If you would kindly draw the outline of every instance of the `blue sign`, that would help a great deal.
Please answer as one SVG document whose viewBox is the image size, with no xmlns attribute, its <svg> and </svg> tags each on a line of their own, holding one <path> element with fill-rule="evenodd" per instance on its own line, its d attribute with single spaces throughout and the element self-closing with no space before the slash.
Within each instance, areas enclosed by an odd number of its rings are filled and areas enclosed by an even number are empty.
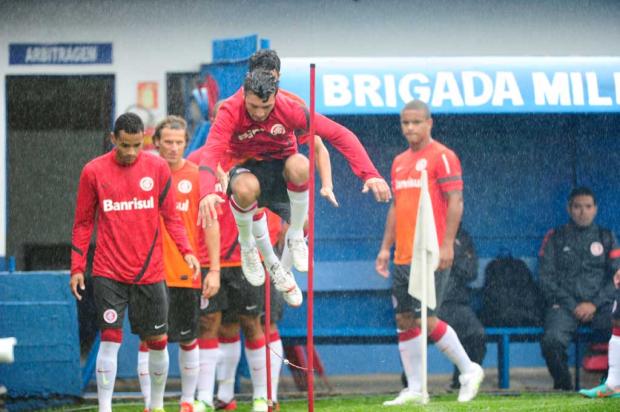
<svg viewBox="0 0 620 412">
<path fill-rule="evenodd" d="M 280 86 L 299 95 L 309 103 L 309 63 L 316 63 L 316 111 L 325 114 L 396 114 L 410 100 L 419 99 L 429 104 L 433 113 L 467 114 L 472 113 L 509 113 L 620 112 L 620 57 L 557 57 L 460 57 L 456 58 L 301 58 L 282 59 Z"/>
<path fill-rule="evenodd" d="M 46 44 L 37 43 L 33 44 L 9 44 L 9 65 L 74 65 L 97 64 L 112 64 L 112 43 L 64 43 Z"/>
</svg>

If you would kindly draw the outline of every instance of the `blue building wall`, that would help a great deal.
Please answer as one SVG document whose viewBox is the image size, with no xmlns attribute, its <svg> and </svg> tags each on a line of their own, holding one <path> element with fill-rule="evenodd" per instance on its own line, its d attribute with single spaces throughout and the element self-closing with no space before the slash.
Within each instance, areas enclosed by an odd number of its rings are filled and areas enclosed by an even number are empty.
<svg viewBox="0 0 620 412">
<path fill-rule="evenodd" d="M 77 315 L 75 301 L 69 290 L 69 276 L 67 272 L 50 272 L 32 273 L 18 272 L 10 273 L 0 272 L 0 337 L 16 337 L 17 341 L 14 352 L 15 362 L 11 364 L 0 364 L 0 384 L 6 386 L 10 396 L 17 397 L 27 395 L 31 397 L 36 396 L 63 395 L 79 396 L 81 392 L 81 375 Z"/>
</svg>

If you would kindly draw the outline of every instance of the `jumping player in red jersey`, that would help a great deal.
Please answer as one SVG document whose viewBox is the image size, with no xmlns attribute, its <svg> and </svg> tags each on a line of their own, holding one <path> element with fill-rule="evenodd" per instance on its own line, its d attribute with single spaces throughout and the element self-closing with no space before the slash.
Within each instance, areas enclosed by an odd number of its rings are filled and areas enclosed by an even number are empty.
<svg viewBox="0 0 620 412">
<path fill-rule="evenodd" d="M 389 275 L 388 268 L 391 246 L 395 244 L 394 262 L 395 268 L 392 290 L 395 307 L 400 355 L 409 385 L 393 400 L 384 402 L 385 407 L 426 401 L 421 393 L 422 379 L 419 366 L 421 356 L 420 335 L 420 302 L 409 295 L 408 289 L 412 250 L 421 185 L 420 179 L 422 170 L 428 171 L 428 183 L 440 252 L 440 261 L 435 277 L 437 307 L 440 307 L 454 257 L 454 241 L 461 220 L 463 209 L 462 189 L 463 185 L 460 161 L 454 152 L 431 137 L 432 119 L 427 105 L 423 101 L 415 100 L 406 104 L 401 112 L 401 130 L 409 145 L 408 149 L 395 158 L 392 167 L 392 185 L 394 200 L 388 212 L 383 240 L 376 261 L 376 271 L 385 278 Z M 429 309 L 428 324 L 429 336 L 440 350 L 459 368 L 461 386 L 458 397 L 458 402 L 466 402 L 474 399 L 485 374 L 479 365 L 471 361 L 453 329 L 437 317 L 435 311 Z"/>
<path fill-rule="evenodd" d="M 253 216 L 258 206 L 269 206 L 273 204 L 290 202 L 290 226 L 286 236 L 287 245 L 291 252 L 294 266 L 301 272 L 308 270 L 308 250 L 303 235 L 303 227 L 308 211 L 308 188 L 309 168 L 308 159 L 297 151 L 297 137 L 306 134 L 309 119 L 307 112 L 298 102 L 278 93 L 277 80 L 273 73 L 266 71 L 254 71 L 247 74 L 243 88 L 223 103 L 212 127 L 201 160 L 201 191 L 200 220 L 205 228 L 217 217 L 216 205 L 225 200 L 213 190 L 218 165 L 237 164 L 230 172 L 231 178 L 229 188 L 231 206 L 239 232 L 243 272 L 250 283 L 261 286 L 264 282 L 264 270 L 261 264 L 252 229 Z M 378 201 L 388 201 L 391 197 L 388 185 L 376 170 L 363 147 L 352 132 L 321 115 L 316 114 L 316 133 L 331 142 L 348 160 L 355 174 L 364 181 L 364 192 L 371 190 Z M 291 272 L 283 268 L 278 259 L 266 263 L 276 288 L 283 292 L 288 303 L 294 306 L 300 305 L 302 295 Z"/>
<path fill-rule="evenodd" d="M 219 258 L 220 239 L 219 226 L 216 224 L 204 231 L 197 224 L 199 196 L 199 177 L 198 166 L 182 157 L 189 138 L 185 120 L 177 116 L 169 116 L 157 124 L 153 137 L 153 142 L 161 157 L 167 161 L 172 173 L 172 187 L 176 196 L 176 209 L 184 225 L 193 249 L 207 255 L 213 262 L 204 280 L 202 297 L 209 299 L 218 292 L 220 283 Z M 201 277 L 194 277 L 161 221 L 165 270 L 169 301 L 169 323 L 168 338 L 170 342 L 179 342 L 179 367 L 181 378 L 181 387 L 180 412 L 194 412 L 194 399 L 199 373 L 199 355 L 198 342 L 201 290 Z M 141 342 L 138 358 L 138 378 L 147 409 L 150 401 L 150 378 L 148 372 L 148 349 L 145 342 Z"/>
<path fill-rule="evenodd" d="M 159 156 L 142 151 L 144 136 L 144 126 L 137 114 L 125 113 L 116 120 L 111 138 L 116 147 L 108 153 L 94 159 L 84 166 L 79 182 L 72 238 L 71 271 L 70 289 L 78 300 L 82 299 L 80 292 L 84 287 L 84 274 L 88 246 L 96 222 L 97 234 L 92 280 L 101 338 L 96 364 L 99 410 L 103 412 L 112 412 L 112 398 L 117 366 L 117 357 L 122 338 L 122 324 L 127 306 L 132 331 L 148 344 L 149 352 L 149 372 L 151 379 L 151 411 L 163 411 L 163 398 L 169 363 L 167 347 L 168 302 L 163 268 L 160 223 L 161 216 L 168 232 L 195 276 L 199 275 L 200 264 L 193 253 L 181 221 L 176 211 L 174 194 L 170 189 L 172 179 L 169 167 Z"/>
</svg>

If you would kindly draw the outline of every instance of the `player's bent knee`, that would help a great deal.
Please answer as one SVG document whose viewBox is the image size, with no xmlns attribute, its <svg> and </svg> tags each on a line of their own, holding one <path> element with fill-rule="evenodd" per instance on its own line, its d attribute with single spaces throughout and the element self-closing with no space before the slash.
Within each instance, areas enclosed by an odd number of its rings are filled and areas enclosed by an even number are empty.
<svg viewBox="0 0 620 412">
<path fill-rule="evenodd" d="M 309 175 L 309 161 L 307 157 L 298 153 L 291 156 L 285 161 L 284 175 L 287 182 L 291 182 L 298 185 L 307 182 Z"/>
<path fill-rule="evenodd" d="M 234 180 L 231 181 L 231 189 L 234 196 L 235 200 L 240 206 L 244 207 L 248 206 L 255 201 L 260 195 L 260 184 L 256 176 L 248 172 L 235 176 Z"/>
</svg>

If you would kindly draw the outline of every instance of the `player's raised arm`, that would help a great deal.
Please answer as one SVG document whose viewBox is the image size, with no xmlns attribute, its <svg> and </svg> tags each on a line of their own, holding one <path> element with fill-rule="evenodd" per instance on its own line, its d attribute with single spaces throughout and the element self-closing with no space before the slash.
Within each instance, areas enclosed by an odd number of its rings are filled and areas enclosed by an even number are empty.
<svg viewBox="0 0 620 412">
<path fill-rule="evenodd" d="M 316 123 L 316 133 L 330 142 L 347 160 L 354 174 L 360 178 L 364 183 L 363 192 L 372 191 L 377 201 L 386 202 L 391 198 L 391 193 L 388 185 L 376 169 L 367 153 L 365 149 L 355 134 L 345 127 L 318 113 L 315 115 Z"/>
</svg>

